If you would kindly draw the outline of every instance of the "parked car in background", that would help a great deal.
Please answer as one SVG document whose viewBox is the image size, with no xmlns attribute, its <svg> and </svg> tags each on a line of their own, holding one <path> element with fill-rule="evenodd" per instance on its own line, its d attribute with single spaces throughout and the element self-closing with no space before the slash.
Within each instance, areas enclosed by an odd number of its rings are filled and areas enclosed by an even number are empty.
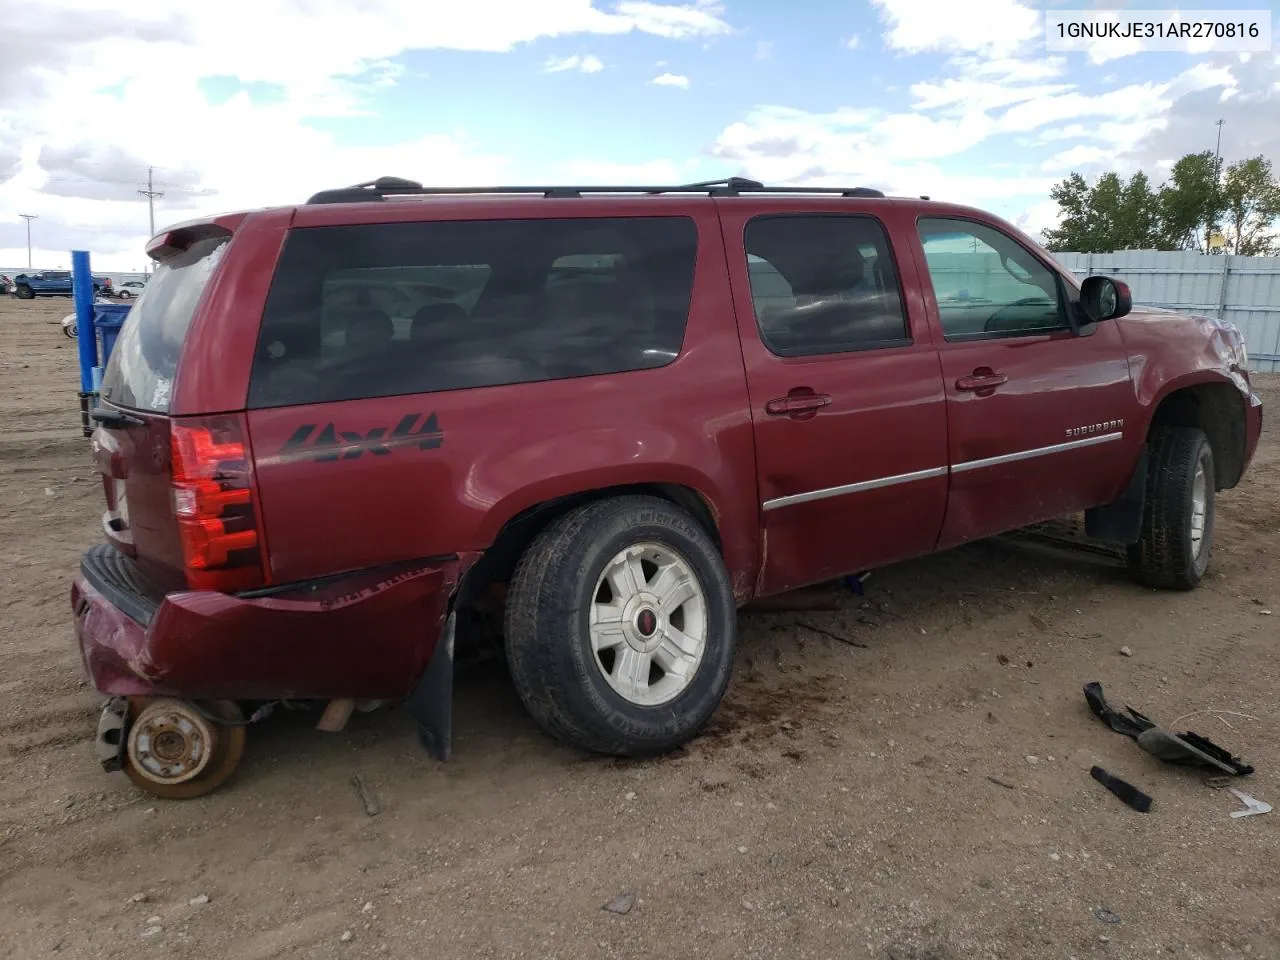
<svg viewBox="0 0 1280 960">
<path fill-rule="evenodd" d="M 61 270 L 49 270 L 40 272 L 20 274 L 13 278 L 14 294 L 20 299 L 33 299 L 38 296 L 71 296 L 73 291 L 72 275 L 71 271 Z M 102 295 L 111 292 L 111 281 L 109 277 L 94 276 L 93 283 L 95 295 Z"/>
<path fill-rule="evenodd" d="M 121 283 L 115 287 L 113 295 L 121 299 L 128 299 L 135 298 L 141 295 L 146 288 L 146 281 L 130 280 Z"/>
<path fill-rule="evenodd" d="M 6 295 L 13 292 L 13 281 L 8 275 L 0 274 L 0 295 Z"/>
<path fill-rule="evenodd" d="M 1147 587 L 1189 591 L 1206 575 L 1213 540 L 1215 493 L 1238 485 L 1258 445 L 1262 414 L 1239 329 L 1220 320 L 1133 306 L 1127 286 L 1103 275 L 1078 280 L 1016 226 L 976 208 L 861 189 L 780 189 L 741 179 L 661 188 L 510 188 L 475 197 L 390 178 L 316 195 L 306 204 L 191 221 L 151 239 L 157 294 L 130 309 L 103 375 L 91 450 L 104 487 L 104 540 L 85 552 L 69 599 L 84 665 L 107 702 L 98 728 L 101 763 L 166 797 L 198 796 L 226 780 L 242 755 L 247 722 L 278 702 L 326 704 L 322 729 L 340 730 L 357 705 L 404 701 L 438 755 L 449 755 L 455 636 L 465 644 L 468 613 L 500 604 L 508 672 L 529 714 L 550 735 L 585 751 L 638 757 L 670 751 L 696 735 L 721 703 L 735 658 L 737 607 L 753 599 L 872 569 L 1079 512 L 1090 537 L 1124 547 L 1132 577 Z"/>
</svg>

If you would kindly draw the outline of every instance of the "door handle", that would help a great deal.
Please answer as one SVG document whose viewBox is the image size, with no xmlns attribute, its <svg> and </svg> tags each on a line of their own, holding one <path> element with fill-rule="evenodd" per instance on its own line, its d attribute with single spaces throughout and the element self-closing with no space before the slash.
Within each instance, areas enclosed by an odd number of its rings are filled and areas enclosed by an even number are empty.
<svg viewBox="0 0 1280 960">
<path fill-rule="evenodd" d="M 995 373 L 988 368 L 979 368 L 970 375 L 959 377 L 955 384 L 955 388 L 960 391 L 972 391 L 989 393 L 1008 382 L 1008 377 Z"/>
<path fill-rule="evenodd" d="M 832 402 L 831 396 L 823 394 L 804 394 L 802 395 L 790 395 L 785 397 L 772 399 L 765 404 L 765 413 L 774 416 L 793 416 L 798 414 L 815 413 Z"/>
</svg>

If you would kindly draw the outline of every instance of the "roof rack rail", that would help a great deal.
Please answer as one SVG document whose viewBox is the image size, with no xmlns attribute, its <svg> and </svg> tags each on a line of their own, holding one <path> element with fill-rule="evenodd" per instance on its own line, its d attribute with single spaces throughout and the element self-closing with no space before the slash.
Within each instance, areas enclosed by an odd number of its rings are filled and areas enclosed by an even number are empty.
<svg viewBox="0 0 1280 960">
<path fill-rule="evenodd" d="M 576 198 L 586 194 L 704 194 L 715 197 L 738 196 L 743 194 L 834 195 L 850 198 L 882 198 L 886 195 L 880 190 L 865 187 L 845 188 L 803 187 L 769 187 L 758 181 L 740 177 L 668 186 L 545 186 L 425 187 L 419 182 L 397 177 L 384 177 L 346 187 L 320 191 L 307 200 L 307 205 L 382 201 L 389 197 L 468 195 L 542 195 L 547 198 Z"/>
</svg>

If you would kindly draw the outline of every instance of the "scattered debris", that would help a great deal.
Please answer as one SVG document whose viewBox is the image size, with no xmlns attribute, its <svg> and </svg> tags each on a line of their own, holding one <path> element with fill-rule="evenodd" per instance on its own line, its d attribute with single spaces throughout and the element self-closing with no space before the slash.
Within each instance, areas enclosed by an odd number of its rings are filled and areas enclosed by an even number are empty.
<svg viewBox="0 0 1280 960">
<path fill-rule="evenodd" d="M 144 929 L 141 934 L 142 937 L 148 939 L 155 937 L 163 932 L 163 927 L 159 925 L 151 925 Z"/>
<path fill-rule="evenodd" d="M 1037 765 L 1040 761 L 1039 756 L 1029 755 L 1025 757 L 1027 763 L 1033 765 Z"/>
<path fill-rule="evenodd" d="M 1002 653 L 998 653 L 996 658 L 998 663 L 1001 665 L 1007 665 L 1011 662 L 1009 657 Z"/>
<path fill-rule="evenodd" d="M 1128 645 L 1124 645 L 1119 649 L 1119 653 L 1123 656 L 1128 657 L 1132 657 L 1133 653 L 1132 649 Z"/>
<path fill-rule="evenodd" d="M 129 898 L 127 902 L 131 904 L 144 903 L 148 901 L 148 894 L 144 893 L 136 893 Z"/>
<path fill-rule="evenodd" d="M 1112 730 L 1134 739 L 1142 749 L 1161 760 L 1175 765 L 1211 766 L 1237 776 L 1252 774 L 1255 769 L 1207 739 L 1189 731 L 1179 735 L 1174 735 L 1131 707 L 1125 707 L 1124 712 L 1116 710 L 1107 703 L 1100 682 L 1090 682 L 1084 686 L 1084 694 L 1092 712 Z"/>
<path fill-rule="evenodd" d="M 1033 613 L 1029 615 L 1029 621 L 1033 627 L 1045 633 L 1049 629 L 1048 624 L 1040 617 Z"/>
<path fill-rule="evenodd" d="M 1261 609 L 1259 612 L 1260 615 L 1268 616 L 1272 615 L 1272 611 L 1269 609 Z"/>
<path fill-rule="evenodd" d="M 1094 909 L 1093 914 L 1099 921 L 1110 924 L 1118 924 L 1122 922 L 1122 918 L 1104 907 L 1098 907 Z"/>
<path fill-rule="evenodd" d="M 803 621 L 796 621 L 795 625 L 809 630 L 818 634 L 848 645 L 860 648 L 866 649 L 867 645 L 824 629 Z"/>
<path fill-rule="evenodd" d="M 1249 816 L 1259 815 L 1271 812 L 1273 808 L 1269 803 L 1257 800 L 1253 797 L 1235 788 L 1229 788 L 1230 792 L 1245 804 L 1248 809 L 1231 811 L 1230 816 L 1236 819 Z"/>
<path fill-rule="evenodd" d="M 367 816 L 372 817 L 377 816 L 381 810 L 377 801 L 358 773 L 353 773 L 350 782 L 361 801 Z"/>
<path fill-rule="evenodd" d="M 1053 852 L 1049 854 L 1049 859 L 1054 862 L 1060 862 L 1061 857 L 1057 852 Z"/>
<path fill-rule="evenodd" d="M 624 795 L 624 799 L 628 801 L 632 801 L 637 799 L 638 794 L 634 791 L 629 791 Z"/>
<path fill-rule="evenodd" d="M 368 914 L 372 913 L 374 909 L 374 905 L 372 901 L 368 901 L 363 905 L 361 913 Z"/>
<path fill-rule="evenodd" d="M 348 930 L 342 933 L 340 937 L 340 941 L 344 943 L 350 943 L 353 939 L 353 935 L 352 931 Z"/>
<path fill-rule="evenodd" d="M 210 903 L 210 897 L 206 894 L 200 894 L 189 899 L 189 905 L 194 906 L 200 906 Z"/>
<path fill-rule="evenodd" d="M 1015 790 L 1016 788 L 1014 785 L 1006 782 L 993 776 L 987 776 L 986 778 L 989 782 L 1009 790 Z"/>
<path fill-rule="evenodd" d="M 635 907 L 637 897 L 635 893 L 631 892 L 625 892 L 617 895 L 602 906 L 602 910 L 618 915 L 626 915 Z"/>
<path fill-rule="evenodd" d="M 1090 770 L 1091 776 L 1127 805 L 1136 811 L 1142 813 L 1149 812 L 1153 802 L 1151 797 L 1125 781 L 1110 774 L 1102 768 L 1095 765 Z"/>
<path fill-rule="evenodd" d="M 150 917 L 145 921 L 149 925 L 159 925 L 162 918 L 157 915 Z"/>
</svg>

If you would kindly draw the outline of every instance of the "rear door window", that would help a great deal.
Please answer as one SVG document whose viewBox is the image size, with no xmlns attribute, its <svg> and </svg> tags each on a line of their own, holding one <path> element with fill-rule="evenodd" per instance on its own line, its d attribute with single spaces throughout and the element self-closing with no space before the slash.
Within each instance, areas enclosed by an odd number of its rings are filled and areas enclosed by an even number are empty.
<svg viewBox="0 0 1280 960">
<path fill-rule="evenodd" d="M 251 382 L 249 404 L 255 408 L 460 389 L 580 377 L 660 367 L 674 360 L 681 349 L 688 317 L 697 244 L 696 224 L 683 216 L 404 223 L 301 228 L 290 232 L 268 296 Z"/>
<path fill-rule="evenodd" d="M 172 386 L 183 344 L 197 305 L 230 239 L 228 234 L 195 242 L 190 248 L 162 262 L 143 291 L 137 297 L 122 327 L 103 374 L 100 395 L 116 405 L 160 413 L 168 412 Z"/>
<path fill-rule="evenodd" d="M 911 343 L 892 253 L 884 228 L 873 217 L 856 215 L 773 215 L 754 218 L 746 226 L 744 239 L 754 308 L 762 342 L 775 355 L 785 357 L 830 354 L 904 345 Z"/>
</svg>

